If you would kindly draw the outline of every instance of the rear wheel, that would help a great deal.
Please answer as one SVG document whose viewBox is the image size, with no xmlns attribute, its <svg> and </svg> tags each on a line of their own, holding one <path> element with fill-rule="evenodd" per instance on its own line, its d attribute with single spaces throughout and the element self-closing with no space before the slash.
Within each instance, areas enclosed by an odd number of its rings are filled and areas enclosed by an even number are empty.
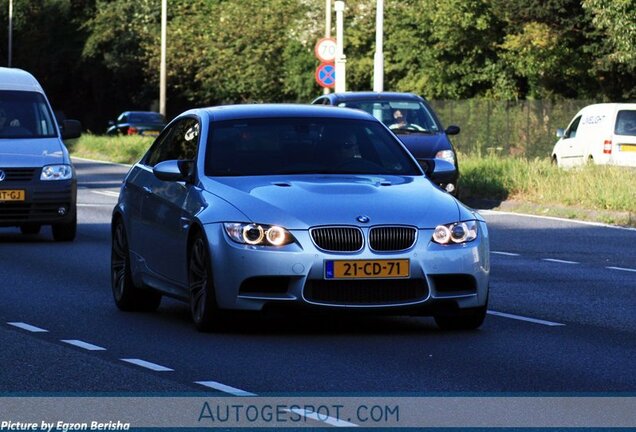
<svg viewBox="0 0 636 432">
<path fill-rule="evenodd" d="M 125 229 L 122 221 L 117 221 L 113 232 L 111 254 L 111 283 L 113 295 L 116 304 L 119 309 L 125 311 L 153 311 L 157 309 L 161 301 L 161 295 L 157 292 L 138 288 L 133 281 L 130 263 L 129 250 Z"/>
<path fill-rule="evenodd" d="M 30 235 L 34 235 L 39 233 L 41 229 L 41 225 L 37 224 L 26 224 L 20 226 L 20 230 L 22 234 Z"/>
<path fill-rule="evenodd" d="M 207 243 L 202 234 L 197 234 L 192 242 L 189 253 L 188 272 L 188 281 L 190 293 L 190 304 L 191 314 L 197 330 L 204 332 L 208 332 L 218 328 L 221 320 L 220 313 L 216 302 L 216 298 L 211 269 L 210 257 Z"/>
<path fill-rule="evenodd" d="M 52 226 L 53 237 L 55 241 L 72 241 L 76 238 L 77 222 L 77 218 L 76 213 L 70 222 L 54 224 Z"/>
<path fill-rule="evenodd" d="M 455 314 L 447 315 L 435 315 L 434 318 L 436 323 L 441 330 L 473 330 L 478 328 L 482 325 L 487 313 L 488 300 L 485 305 L 480 307 L 465 309 L 457 311 Z"/>
</svg>

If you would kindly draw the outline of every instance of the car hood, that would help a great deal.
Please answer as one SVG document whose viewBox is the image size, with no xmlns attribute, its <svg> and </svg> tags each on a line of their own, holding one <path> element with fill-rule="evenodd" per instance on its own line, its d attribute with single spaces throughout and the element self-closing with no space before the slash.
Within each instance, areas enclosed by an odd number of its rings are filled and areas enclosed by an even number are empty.
<svg viewBox="0 0 636 432">
<path fill-rule="evenodd" d="M 451 149 L 451 146 L 446 134 L 442 133 L 433 134 L 415 133 L 396 134 L 413 155 L 416 159 L 425 158 L 434 158 L 438 151 Z"/>
<path fill-rule="evenodd" d="M 14 167 L 38 167 L 51 164 L 58 164 L 65 163 L 64 151 L 58 138 L 39 138 L 37 139 L 0 139 L 0 166 L 7 168 Z"/>
<path fill-rule="evenodd" d="M 281 225 L 289 229 L 302 229 L 322 225 L 360 225 L 405 224 L 425 228 L 432 228 L 439 224 L 457 221 L 460 213 L 456 200 L 433 185 L 424 177 L 349 175 L 303 175 L 298 176 L 220 177 L 205 180 L 205 188 L 233 205 L 253 222 Z M 371 221 L 367 224 L 363 224 L 357 221 L 358 216 L 366 216 Z"/>
</svg>

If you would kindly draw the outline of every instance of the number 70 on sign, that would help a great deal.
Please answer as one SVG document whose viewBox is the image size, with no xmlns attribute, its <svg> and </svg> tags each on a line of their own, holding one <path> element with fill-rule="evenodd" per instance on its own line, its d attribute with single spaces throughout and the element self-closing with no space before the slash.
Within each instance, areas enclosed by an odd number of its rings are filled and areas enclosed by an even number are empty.
<svg viewBox="0 0 636 432">
<path fill-rule="evenodd" d="M 333 38 L 322 38 L 316 43 L 315 48 L 315 55 L 321 62 L 325 63 L 329 63 L 334 61 L 336 56 L 336 40 Z"/>
</svg>

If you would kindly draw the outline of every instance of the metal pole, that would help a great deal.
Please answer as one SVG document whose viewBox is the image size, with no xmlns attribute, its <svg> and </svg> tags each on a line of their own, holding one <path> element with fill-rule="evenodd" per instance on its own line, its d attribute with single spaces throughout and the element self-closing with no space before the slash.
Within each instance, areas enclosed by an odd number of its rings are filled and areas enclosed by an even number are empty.
<svg viewBox="0 0 636 432">
<path fill-rule="evenodd" d="M 159 103 L 160 107 L 160 112 L 164 117 L 166 114 L 166 45 L 167 11 L 167 0 L 162 0 L 161 11 L 161 48 L 160 71 L 160 99 Z"/>
<path fill-rule="evenodd" d="M 344 43 L 343 26 L 343 15 L 345 7 L 344 1 L 340 0 L 335 0 L 336 20 L 336 38 L 337 46 L 335 64 L 335 92 L 346 92 L 346 58 L 343 47 Z"/>
<path fill-rule="evenodd" d="M 13 28 L 12 30 L 13 22 L 12 24 L 13 18 L 13 0 L 9 0 L 9 8 L 8 31 L 8 59 L 7 63 L 9 68 L 13 67 L 12 66 L 12 34 Z"/>
<path fill-rule="evenodd" d="M 383 85 L 384 78 L 383 69 L 384 64 L 383 47 L 383 14 L 384 0 L 377 0 L 376 13 L 376 48 L 374 56 L 374 92 L 381 92 L 384 90 Z"/>
<path fill-rule="evenodd" d="M 326 0 L 326 9 L 325 30 L 325 38 L 330 38 L 331 36 L 331 15 L 332 17 L 331 10 L 331 0 Z M 330 89 L 326 87 L 323 90 L 323 94 L 328 94 L 330 93 Z"/>
</svg>

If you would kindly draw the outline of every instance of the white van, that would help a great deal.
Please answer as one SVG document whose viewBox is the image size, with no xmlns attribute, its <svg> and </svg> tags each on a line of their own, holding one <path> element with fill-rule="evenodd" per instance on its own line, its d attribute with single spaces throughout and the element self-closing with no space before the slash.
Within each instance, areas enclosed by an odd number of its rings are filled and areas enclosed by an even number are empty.
<svg viewBox="0 0 636 432">
<path fill-rule="evenodd" d="M 561 139 L 555 144 L 552 154 L 552 161 L 559 166 L 566 167 L 581 165 L 586 163 L 605 164 L 636 167 L 636 104 L 618 103 L 606 103 L 587 106 L 577 113 L 566 129 L 557 129 L 557 136 Z"/>
<path fill-rule="evenodd" d="M 77 221 L 76 203 L 77 179 L 67 150 L 62 140 L 79 137 L 82 125 L 76 120 L 64 120 L 59 126 L 41 86 L 31 74 L 20 69 L 0 68 L 0 227 L 18 226 L 23 234 L 37 235 L 43 225 L 51 225 L 54 239 L 58 241 L 70 241 L 75 238 Z"/>
</svg>

